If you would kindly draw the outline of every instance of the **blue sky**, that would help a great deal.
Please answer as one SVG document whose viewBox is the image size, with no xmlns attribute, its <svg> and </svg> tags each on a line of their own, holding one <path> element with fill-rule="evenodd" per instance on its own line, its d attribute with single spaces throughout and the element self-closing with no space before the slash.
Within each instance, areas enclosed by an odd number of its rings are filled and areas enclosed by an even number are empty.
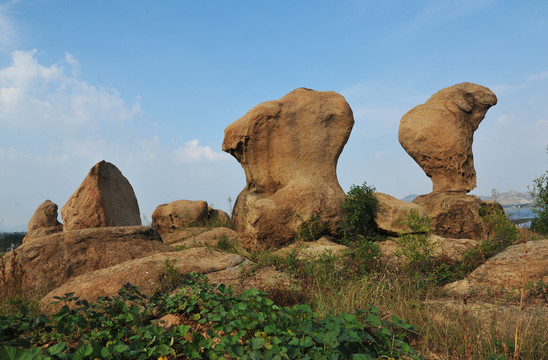
<svg viewBox="0 0 548 360">
<path fill-rule="evenodd" d="M 258 103 L 279 98 L 298 87 L 337 91 L 346 97 L 354 112 L 355 126 L 338 163 L 338 178 L 344 190 L 365 182 L 394 197 L 431 192 L 431 182 L 399 145 L 397 135 L 400 118 L 411 108 L 426 101 L 436 91 L 466 80 L 489 87 L 499 98 L 474 135 L 474 153 L 478 186 L 474 194 L 489 194 L 491 189 L 524 191 L 548 166 L 545 148 L 548 143 L 548 4 L 545 0 L 517 1 L 476 0 L 450 1 L 359 0 L 317 1 L 80 1 L 38 0 L 0 1 L 0 230 L 27 224 L 37 206 L 48 198 L 62 207 L 95 163 L 103 159 L 114 163 L 130 181 L 136 193 L 142 214 L 149 219 L 157 205 L 179 199 L 203 200 L 228 211 L 227 197 L 235 199 L 245 184 L 245 174 L 236 160 L 221 151 L 224 129 Z"/>
</svg>

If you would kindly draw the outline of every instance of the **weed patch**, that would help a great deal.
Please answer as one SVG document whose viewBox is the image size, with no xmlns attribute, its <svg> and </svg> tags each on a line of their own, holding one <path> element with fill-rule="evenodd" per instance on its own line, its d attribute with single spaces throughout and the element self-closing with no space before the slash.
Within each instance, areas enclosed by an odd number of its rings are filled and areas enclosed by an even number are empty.
<svg viewBox="0 0 548 360">
<path fill-rule="evenodd" d="M 215 286 L 207 283 L 202 277 L 190 275 L 180 293 L 173 295 L 164 294 L 149 298 L 140 293 L 137 288 L 128 285 L 122 289 L 117 297 L 103 298 L 94 303 L 79 300 L 70 293 L 58 299 L 63 305 L 60 311 L 50 317 L 43 315 L 32 315 L 22 307 L 19 314 L 0 317 L 0 357 L 5 358 L 62 359 L 109 358 L 142 359 L 168 357 L 180 357 L 192 359 L 246 358 L 313 359 L 317 358 L 366 359 L 409 357 L 419 359 L 407 340 L 413 333 L 415 328 L 396 316 L 385 318 L 375 306 L 369 306 L 352 314 L 327 315 L 321 318 L 307 305 L 296 305 L 292 307 L 280 307 L 267 297 L 267 293 L 250 289 L 235 297 L 224 285 Z M 180 320 L 180 324 L 167 328 L 162 327 L 158 320 L 163 314 L 175 314 Z"/>
</svg>

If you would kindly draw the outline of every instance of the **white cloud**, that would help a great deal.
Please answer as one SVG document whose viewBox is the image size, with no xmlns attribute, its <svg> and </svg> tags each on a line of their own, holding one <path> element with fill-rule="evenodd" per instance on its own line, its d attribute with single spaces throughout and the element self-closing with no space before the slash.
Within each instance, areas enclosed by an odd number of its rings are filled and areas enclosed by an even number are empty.
<svg viewBox="0 0 548 360">
<path fill-rule="evenodd" d="M 214 152 L 209 146 L 200 146 L 198 138 L 185 143 L 185 147 L 180 147 L 174 150 L 173 153 L 178 162 L 184 163 L 188 163 L 204 161 L 215 161 L 227 159 L 230 157 L 227 154 Z"/>
<path fill-rule="evenodd" d="M 74 77 L 78 76 L 80 73 L 80 68 L 79 63 L 72 55 L 67 52 L 65 55 L 65 60 L 71 67 L 71 72 Z"/>
<path fill-rule="evenodd" d="M 130 120 L 141 113 L 140 103 L 128 105 L 120 96 L 116 90 L 103 87 L 97 87 L 75 78 L 74 74 L 79 71 L 78 61 L 70 54 L 66 54 L 65 61 L 72 67 L 73 76 L 66 75 L 63 67 L 56 64 L 48 66 L 41 65 L 36 58 L 36 50 L 30 51 L 15 51 L 11 54 L 12 58 L 12 64 L 4 68 L 0 68 L 0 122 L 15 128 L 49 130 L 64 127 L 79 126 L 95 122 L 106 122 Z"/>
</svg>

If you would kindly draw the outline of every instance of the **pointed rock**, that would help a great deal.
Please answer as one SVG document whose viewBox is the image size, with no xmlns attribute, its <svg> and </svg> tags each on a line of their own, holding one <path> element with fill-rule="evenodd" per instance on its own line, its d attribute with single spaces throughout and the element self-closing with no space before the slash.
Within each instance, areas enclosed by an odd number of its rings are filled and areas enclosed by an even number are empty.
<svg viewBox="0 0 548 360">
<path fill-rule="evenodd" d="M 101 161 L 92 168 L 80 186 L 63 207 L 61 211 L 64 224 L 64 231 L 90 228 L 120 226 L 134 226 L 141 225 L 141 221 L 138 203 L 131 185 L 115 165 L 105 161 Z"/>
</svg>

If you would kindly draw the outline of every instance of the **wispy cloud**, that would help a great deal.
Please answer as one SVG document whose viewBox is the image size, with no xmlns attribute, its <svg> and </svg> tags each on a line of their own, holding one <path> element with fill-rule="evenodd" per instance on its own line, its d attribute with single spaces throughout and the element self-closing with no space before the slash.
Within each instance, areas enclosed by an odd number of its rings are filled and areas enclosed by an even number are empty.
<svg viewBox="0 0 548 360">
<path fill-rule="evenodd" d="M 10 14 L 10 9 L 12 5 L 16 3 L 16 1 L 12 1 L 5 4 L 0 4 L 0 53 L 8 53 L 12 50 L 14 45 L 17 38 L 17 34 L 16 27 L 14 23 Z"/>
<path fill-rule="evenodd" d="M 548 71 L 541 71 L 541 72 L 534 74 L 531 75 L 527 77 L 527 80 L 530 81 L 534 82 L 539 81 L 546 79 L 548 79 Z"/>
<path fill-rule="evenodd" d="M 525 77 L 521 83 L 515 84 L 500 84 L 492 86 L 491 85 L 491 89 L 496 93 L 505 93 L 523 89 L 528 88 L 537 84 L 543 82 L 548 79 L 548 71 L 540 71 L 540 72 L 529 75 Z"/>
<path fill-rule="evenodd" d="M 184 163 L 188 163 L 204 161 L 215 161 L 228 159 L 231 157 L 224 153 L 215 152 L 208 146 L 199 146 L 199 139 L 195 139 L 185 143 L 184 147 L 180 147 L 174 150 L 173 153 L 178 162 Z"/>
<path fill-rule="evenodd" d="M 127 104 L 116 90 L 100 86 L 95 86 L 79 80 L 75 76 L 79 70 L 78 61 L 71 55 L 67 53 L 65 59 L 66 63 L 72 68 L 72 75 L 67 75 L 62 65 L 54 64 L 47 66 L 40 64 L 36 58 L 36 50 L 30 51 L 15 51 L 11 54 L 12 64 L 0 70 L 0 122 L 13 128 L 46 130 L 66 126 L 79 126 L 92 123 L 130 120 L 141 113 L 140 103 Z"/>
<path fill-rule="evenodd" d="M 459 1 L 447 0 L 430 1 L 429 4 L 423 8 L 402 27 L 398 30 L 397 36 L 408 39 L 414 37 L 417 33 L 430 26 L 441 23 L 445 23 L 462 17 L 482 9 L 494 2 L 494 0 L 463 0 Z"/>
<path fill-rule="evenodd" d="M 67 52 L 65 56 L 65 60 L 71 67 L 71 72 L 74 77 L 78 76 L 80 73 L 80 68 L 79 63 L 72 55 Z"/>
</svg>

